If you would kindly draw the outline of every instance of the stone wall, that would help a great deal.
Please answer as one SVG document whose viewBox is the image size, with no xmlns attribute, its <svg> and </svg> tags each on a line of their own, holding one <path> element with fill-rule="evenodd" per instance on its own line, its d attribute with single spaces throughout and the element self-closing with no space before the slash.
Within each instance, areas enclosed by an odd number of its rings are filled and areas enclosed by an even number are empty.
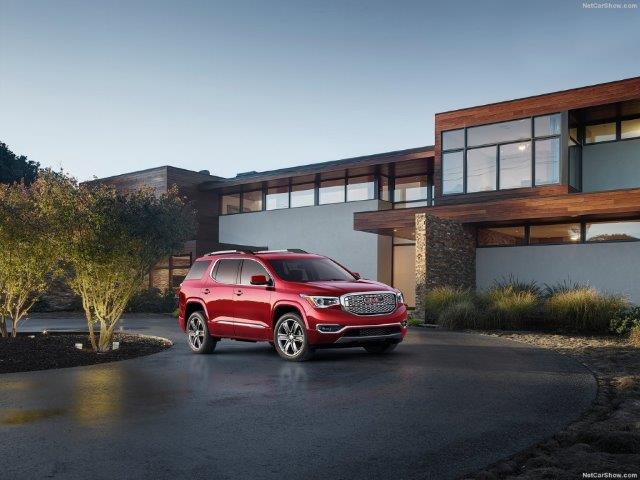
<svg viewBox="0 0 640 480">
<path fill-rule="evenodd" d="M 440 286 L 454 286 L 474 289 L 476 276 L 475 266 L 476 234 L 475 228 L 454 221 L 441 219 L 432 215 L 422 214 L 417 214 L 415 231 L 416 243 L 416 308 L 415 315 L 419 318 L 425 318 L 425 312 L 423 302 L 423 297 L 428 290 Z"/>
</svg>

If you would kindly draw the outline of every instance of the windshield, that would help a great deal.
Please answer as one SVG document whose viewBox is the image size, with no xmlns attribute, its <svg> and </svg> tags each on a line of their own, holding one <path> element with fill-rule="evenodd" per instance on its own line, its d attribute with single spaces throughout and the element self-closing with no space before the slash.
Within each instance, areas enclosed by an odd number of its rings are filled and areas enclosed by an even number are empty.
<svg viewBox="0 0 640 480">
<path fill-rule="evenodd" d="M 287 281 L 303 282 L 324 281 L 354 281 L 355 279 L 348 271 L 331 260 L 326 258 L 304 258 L 302 259 L 289 259 L 269 260 L 269 262 L 279 277 Z"/>
</svg>

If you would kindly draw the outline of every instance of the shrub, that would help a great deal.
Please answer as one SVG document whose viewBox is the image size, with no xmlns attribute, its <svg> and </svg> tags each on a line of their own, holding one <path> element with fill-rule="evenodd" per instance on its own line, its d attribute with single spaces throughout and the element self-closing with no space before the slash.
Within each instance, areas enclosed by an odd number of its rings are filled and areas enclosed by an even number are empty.
<svg viewBox="0 0 640 480">
<path fill-rule="evenodd" d="M 452 329 L 482 328 L 483 327 L 479 312 L 471 296 L 460 298 L 446 305 L 440 313 L 438 317 L 438 322 L 441 326 Z"/>
<path fill-rule="evenodd" d="M 408 321 L 407 322 L 409 326 L 419 326 L 424 324 L 424 322 L 418 318 L 417 318 L 410 314 L 408 317 Z"/>
<path fill-rule="evenodd" d="M 628 334 L 635 328 L 640 328 L 640 309 L 639 305 L 634 307 L 620 310 L 612 319 L 610 323 L 610 330 L 615 333 L 622 335 Z"/>
<path fill-rule="evenodd" d="M 566 293 L 577 290 L 584 289 L 589 289 L 590 287 L 588 284 L 579 282 L 573 282 L 568 279 L 562 281 L 555 284 L 545 284 L 544 288 L 541 293 L 544 298 L 549 298 L 558 293 Z"/>
<path fill-rule="evenodd" d="M 619 311 L 628 305 L 627 301 L 623 296 L 598 293 L 594 288 L 585 286 L 565 291 L 559 289 L 550 295 L 546 303 L 546 312 L 558 328 L 573 331 L 606 333 L 609 329 L 611 321 Z"/>
<path fill-rule="evenodd" d="M 630 342 L 635 346 L 640 348 L 640 327 L 635 327 L 631 330 L 630 335 Z"/>
<path fill-rule="evenodd" d="M 442 313 L 448 306 L 461 301 L 468 301 L 473 302 L 474 296 L 470 289 L 466 289 L 459 287 L 437 287 L 432 289 L 425 294 L 424 301 L 425 310 L 429 316 L 435 319 L 438 319 Z"/>
<path fill-rule="evenodd" d="M 516 293 L 525 292 L 533 294 L 537 297 L 541 297 L 542 291 L 535 281 L 530 281 L 528 282 L 520 280 L 512 274 L 494 281 L 490 290 L 508 290 Z"/>
<path fill-rule="evenodd" d="M 127 306 L 126 311 L 140 313 L 172 313 L 177 307 L 177 301 L 175 293 L 171 290 L 163 292 L 157 288 L 153 287 L 138 292 L 133 295 Z"/>
<path fill-rule="evenodd" d="M 540 310 L 540 303 L 537 289 L 522 288 L 522 285 L 507 285 L 493 288 L 485 295 L 486 309 L 488 322 L 492 328 L 505 329 L 519 329 L 525 327 L 530 327 L 535 320 Z"/>
</svg>

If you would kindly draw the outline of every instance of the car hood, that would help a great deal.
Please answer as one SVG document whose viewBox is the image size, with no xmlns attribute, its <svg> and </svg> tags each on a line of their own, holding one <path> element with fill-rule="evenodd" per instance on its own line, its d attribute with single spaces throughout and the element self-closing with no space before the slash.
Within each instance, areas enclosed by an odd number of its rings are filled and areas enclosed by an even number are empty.
<svg viewBox="0 0 640 480">
<path fill-rule="evenodd" d="M 314 295 L 324 295 L 339 296 L 344 294 L 356 292 L 379 291 L 395 291 L 394 289 L 385 284 L 379 282 L 368 280 L 359 280 L 350 282 L 336 281 L 322 281 L 298 283 L 296 288 L 301 292 Z"/>
</svg>

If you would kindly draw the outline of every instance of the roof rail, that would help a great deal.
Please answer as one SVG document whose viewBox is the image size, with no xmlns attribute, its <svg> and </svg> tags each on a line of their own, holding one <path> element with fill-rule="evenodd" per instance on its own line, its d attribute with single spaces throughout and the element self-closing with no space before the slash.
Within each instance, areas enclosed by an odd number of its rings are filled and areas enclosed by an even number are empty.
<svg viewBox="0 0 640 480">
<path fill-rule="evenodd" d="M 219 251 L 215 251 L 207 253 L 207 256 L 220 255 L 225 254 L 238 253 L 251 254 L 255 253 L 249 250 L 221 250 Z"/>
<path fill-rule="evenodd" d="M 296 249 L 298 248 L 294 249 L 290 249 L 270 250 L 264 250 L 255 252 L 253 252 L 257 254 L 268 253 L 298 253 L 307 254 L 308 252 L 302 249 Z"/>
</svg>

